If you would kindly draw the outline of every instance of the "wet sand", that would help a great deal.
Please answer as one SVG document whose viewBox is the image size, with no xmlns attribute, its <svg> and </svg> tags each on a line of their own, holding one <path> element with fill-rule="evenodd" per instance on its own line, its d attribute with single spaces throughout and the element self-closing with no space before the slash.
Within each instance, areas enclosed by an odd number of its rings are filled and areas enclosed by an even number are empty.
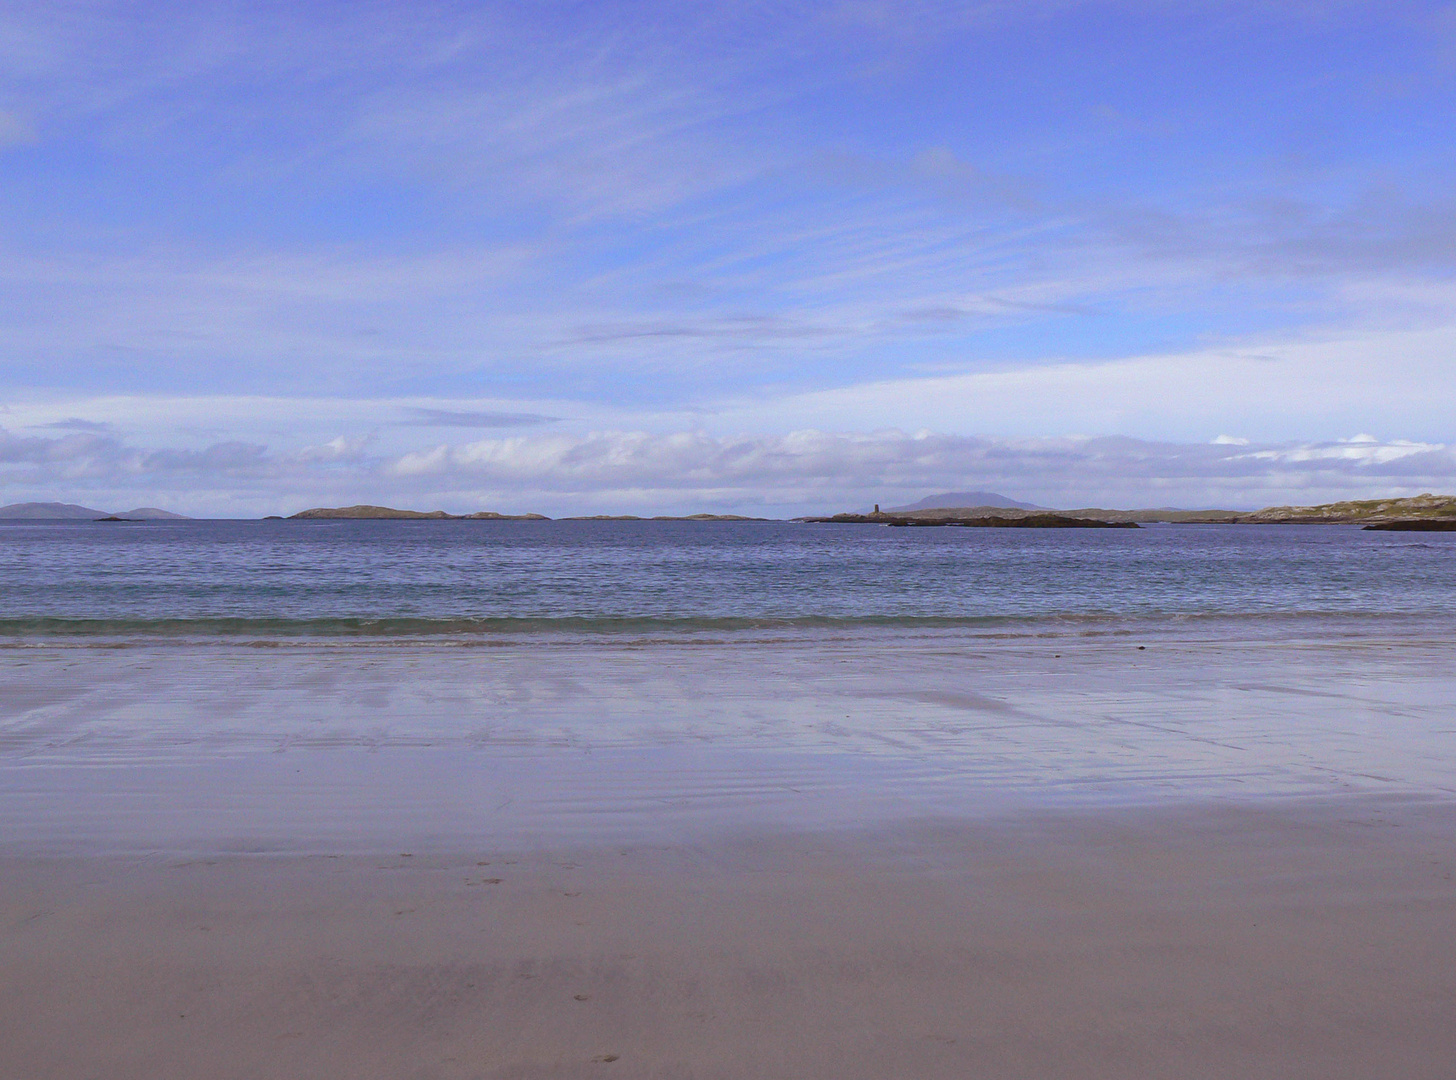
<svg viewBox="0 0 1456 1080">
<path fill-rule="evenodd" d="M 552 1077 L 743 1078 L 1448 1078 L 1456 1057 L 1456 722 L 1456 649 L 1449 636 L 1199 638 L 1169 634 L 996 640 L 932 634 L 649 641 L 512 641 L 481 645 L 278 643 L 32 643 L 0 650 L 0 1076 L 42 1080 L 335 1080 L 528 1080 Z"/>
<path fill-rule="evenodd" d="M 952 634 L 746 635 L 730 640 L 513 640 L 485 644 L 326 642 L 57 644 L 0 649 L 0 853 L 182 851 L 341 853 L 485 843 L 510 846 L 582 841 L 699 842 L 726 830 L 818 830 L 1026 808 L 1351 793 L 1456 795 L 1456 646 L 1448 636 L 1320 638 L 1320 625 L 1295 624 L 1276 638 L 1049 634 L 1008 640 Z"/>
<path fill-rule="evenodd" d="M 1444 802 L 1359 796 L 1213 805 L 1026 813 L 857 831 L 761 832 L 712 843 L 394 853 L 387 856 L 7 857 L 0 861 L 0 1075 L 31 1078 L 423 1078 L 674 1077 L 1294 1078 L 1449 1077 L 1456 1057 L 1456 808 Z"/>
</svg>

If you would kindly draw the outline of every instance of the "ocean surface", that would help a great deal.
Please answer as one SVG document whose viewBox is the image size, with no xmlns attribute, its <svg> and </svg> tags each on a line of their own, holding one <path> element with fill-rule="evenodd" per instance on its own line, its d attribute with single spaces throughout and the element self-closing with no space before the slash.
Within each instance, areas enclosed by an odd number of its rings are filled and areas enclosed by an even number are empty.
<svg viewBox="0 0 1456 1080">
<path fill-rule="evenodd" d="M 0 524 L 0 850 L 28 852 L 335 852 L 641 841 L 679 845 L 732 831 L 858 828 L 1068 805 L 1347 796 L 1456 799 L 1456 534 L 1371 533 L 1341 526 L 1165 526 L 1131 530 L 999 530 L 706 522 L 229 522 Z"/>
<path fill-rule="evenodd" d="M 1152 526 L 1137 530 L 1025 530 L 706 522 L 507 522 L 204 521 L 141 523 L 5 523 L 0 526 L 0 636 L 411 636 L 570 632 L 688 632 L 869 626 L 1024 629 L 1057 624 L 1090 630 L 1218 620 L 1279 626 L 1310 617 L 1337 633 L 1383 619 L 1409 630 L 1456 617 L 1456 534 L 1371 533 L 1343 526 Z"/>
</svg>

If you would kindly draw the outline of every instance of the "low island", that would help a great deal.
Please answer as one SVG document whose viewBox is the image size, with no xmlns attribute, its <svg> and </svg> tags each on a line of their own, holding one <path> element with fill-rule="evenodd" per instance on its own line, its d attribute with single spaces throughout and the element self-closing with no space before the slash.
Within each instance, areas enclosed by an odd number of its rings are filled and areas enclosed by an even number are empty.
<svg viewBox="0 0 1456 1080">
<path fill-rule="evenodd" d="M 870 513 L 842 513 L 794 518 L 795 522 L 821 524 L 873 524 L 896 527 L 1052 528 L 1136 528 L 1143 524 L 1319 524 L 1358 525 L 1381 531 L 1456 531 L 1456 496 L 1426 494 L 1405 498 L 1349 501 L 1306 506 L 1271 506 L 1257 511 L 1199 510 L 1164 508 L 1126 510 L 1098 508 L 1056 510 L 1024 504 L 1002 505 L 893 507 L 883 513 L 877 505 Z M 344 507 L 318 507 L 295 513 L 285 520 L 435 520 L 552 521 L 542 514 L 503 514 L 489 510 L 457 515 L 443 510 L 423 511 L 362 504 Z M 626 514 L 581 515 L 559 519 L 570 521 L 599 521 L 768 522 L 776 519 L 733 514 L 698 513 L 687 515 L 659 515 L 648 517 Z M 125 515 L 129 518 L 161 515 L 161 511 L 138 510 Z"/>
<path fill-rule="evenodd" d="M 807 517 L 798 520 L 808 523 L 851 524 L 875 524 L 896 527 L 956 527 L 1017 528 L 1141 528 L 1136 521 L 1111 521 L 1046 513 L 1030 513 L 1013 516 L 995 515 L 977 515 L 960 517 L 940 516 L 901 516 L 882 513 L 860 514 L 845 513 L 826 517 Z"/>
<path fill-rule="evenodd" d="M 532 520 L 543 521 L 549 519 L 543 515 L 537 514 L 509 515 L 486 511 L 469 514 L 451 514 L 441 510 L 427 512 L 398 509 L 374 505 L 357 505 L 341 508 L 312 508 L 291 515 L 288 520 L 310 520 L 314 519 L 337 520 L 510 520 L 521 521 Z"/>
<path fill-rule="evenodd" d="M 276 516 L 270 516 L 264 520 L 481 520 L 504 521 L 550 521 L 549 516 L 533 513 L 512 515 L 489 511 L 483 511 L 467 514 L 452 514 L 442 510 L 428 511 L 407 510 L 375 505 L 363 504 L 337 508 L 314 508 L 295 513 L 286 519 Z M 563 518 L 572 521 L 716 521 L 739 522 L 772 520 L 733 514 L 698 513 L 684 516 L 659 515 L 648 518 L 632 515 L 594 515 Z"/>
<path fill-rule="evenodd" d="M 1142 524 L 1285 524 L 1360 525 L 1379 530 L 1406 531 L 1456 531 L 1456 496 L 1425 494 L 1414 497 L 1349 501 L 1306 506 L 1272 506 L 1256 511 L 1156 508 L 1125 510 L 1102 508 L 1051 510 L 1041 507 L 1002 504 L 893 507 L 883 513 L 877 505 L 871 513 L 843 513 L 794 519 L 811 523 L 854 523 L 906 526 L 1022 527 L 1027 528 L 1126 527 Z"/>
</svg>

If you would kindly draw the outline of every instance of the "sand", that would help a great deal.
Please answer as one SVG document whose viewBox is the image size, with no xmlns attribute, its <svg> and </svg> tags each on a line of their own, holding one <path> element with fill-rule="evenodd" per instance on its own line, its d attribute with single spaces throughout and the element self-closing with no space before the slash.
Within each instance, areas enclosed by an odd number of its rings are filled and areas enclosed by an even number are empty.
<svg viewBox="0 0 1456 1080">
<path fill-rule="evenodd" d="M 754 832 L 709 843 L 393 853 L 382 856 L 5 856 L 0 867 L 0 1075 L 40 1080 L 399 1078 L 715 1077 L 892 1078 L 1450 1078 L 1456 1057 L 1456 809 L 1448 802 L 1354 796 L 1014 814 L 856 830 Z"/>
<path fill-rule="evenodd" d="M 0 1077 L 30 1080 L 527 1080 L 556 1077 L 853 1078 L 1451 1078 L 1456 1057 L 1456 724 L 1456 649 L 1449 634 L 1322 637 L 1317 619 L 1297 633 L 982 637 L 934 633 L 432 643 L 27 642 L 0 649 Z"/>
</svg>

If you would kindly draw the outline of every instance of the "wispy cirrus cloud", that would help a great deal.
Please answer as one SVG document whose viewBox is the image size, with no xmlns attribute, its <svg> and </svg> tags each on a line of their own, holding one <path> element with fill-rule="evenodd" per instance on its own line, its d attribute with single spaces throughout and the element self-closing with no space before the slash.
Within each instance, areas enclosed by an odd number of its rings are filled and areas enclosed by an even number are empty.
<svg viewBox="0 0 1456 1080">
<path fill-rule="evenodd" d="M 1246 438 L 1251 473 L 1188 482 L 1285 485 L 1298 461 L 1311 485 L 1365 484 L 1378 473 L 1332 441 L 1350 430 L 1401 433 L 1434 446 L 1449 442 L 1456 161 L 1440 137 L 1456 120 L 1456 87 L 1430 5 L 1097 2 L 949 3 L 286 6 L 85 1 L 0 11 L 0 355 L 0 400 L 115 398 L 107 411 L 51 411 L 13 445 L 83 475 L 152 477 L 164 496 L 166 477 L 230 476 L 217 505 L 255 505 L 327 484 L 429 494 L 422 484 L 525 476 L 541 460 L 540 499 L 747 499 L 753 462 L 774 506 L 843 499 L 859 488 L 975 485 L 945 461 L 917 472 L 866 432 L 932 430 L 951 440 L 983 435 L 1031 462 L 1028 438 L 1119 434 L 1164 447 Z M 822 477 L 789 432 L 827 431 Z M 473 428 L 522 436 L 515 450 L 452 438 Z M 1072 456 L 1068 474 L 1115 493 L 1089 459 Z M 1383 467 L 1436 459 L 1387 441 Z M 24 444 L 38 430 L 102 441 Z M 438 497 L 483 498 L 495 489 L 443 487 Z M 1137 479 L 1137 453 L 1105 457 Z"/>
<path fill-rule="evenodd" d="M 43 424 L 37 426 L 45 429 L 66 430 L 98 433 L 111 431 L 111 424 L 72 417 Z"/>
<path fill-rule="evenodd" d="M 536 413 L 514 412 L 465 411 L 418 407 L 409 407 L 410 418 L 397 423 L 409 426 L 446 428 L 505 428 L 532 427 L 560 422 L 561 418 Z"/>
</svg>

